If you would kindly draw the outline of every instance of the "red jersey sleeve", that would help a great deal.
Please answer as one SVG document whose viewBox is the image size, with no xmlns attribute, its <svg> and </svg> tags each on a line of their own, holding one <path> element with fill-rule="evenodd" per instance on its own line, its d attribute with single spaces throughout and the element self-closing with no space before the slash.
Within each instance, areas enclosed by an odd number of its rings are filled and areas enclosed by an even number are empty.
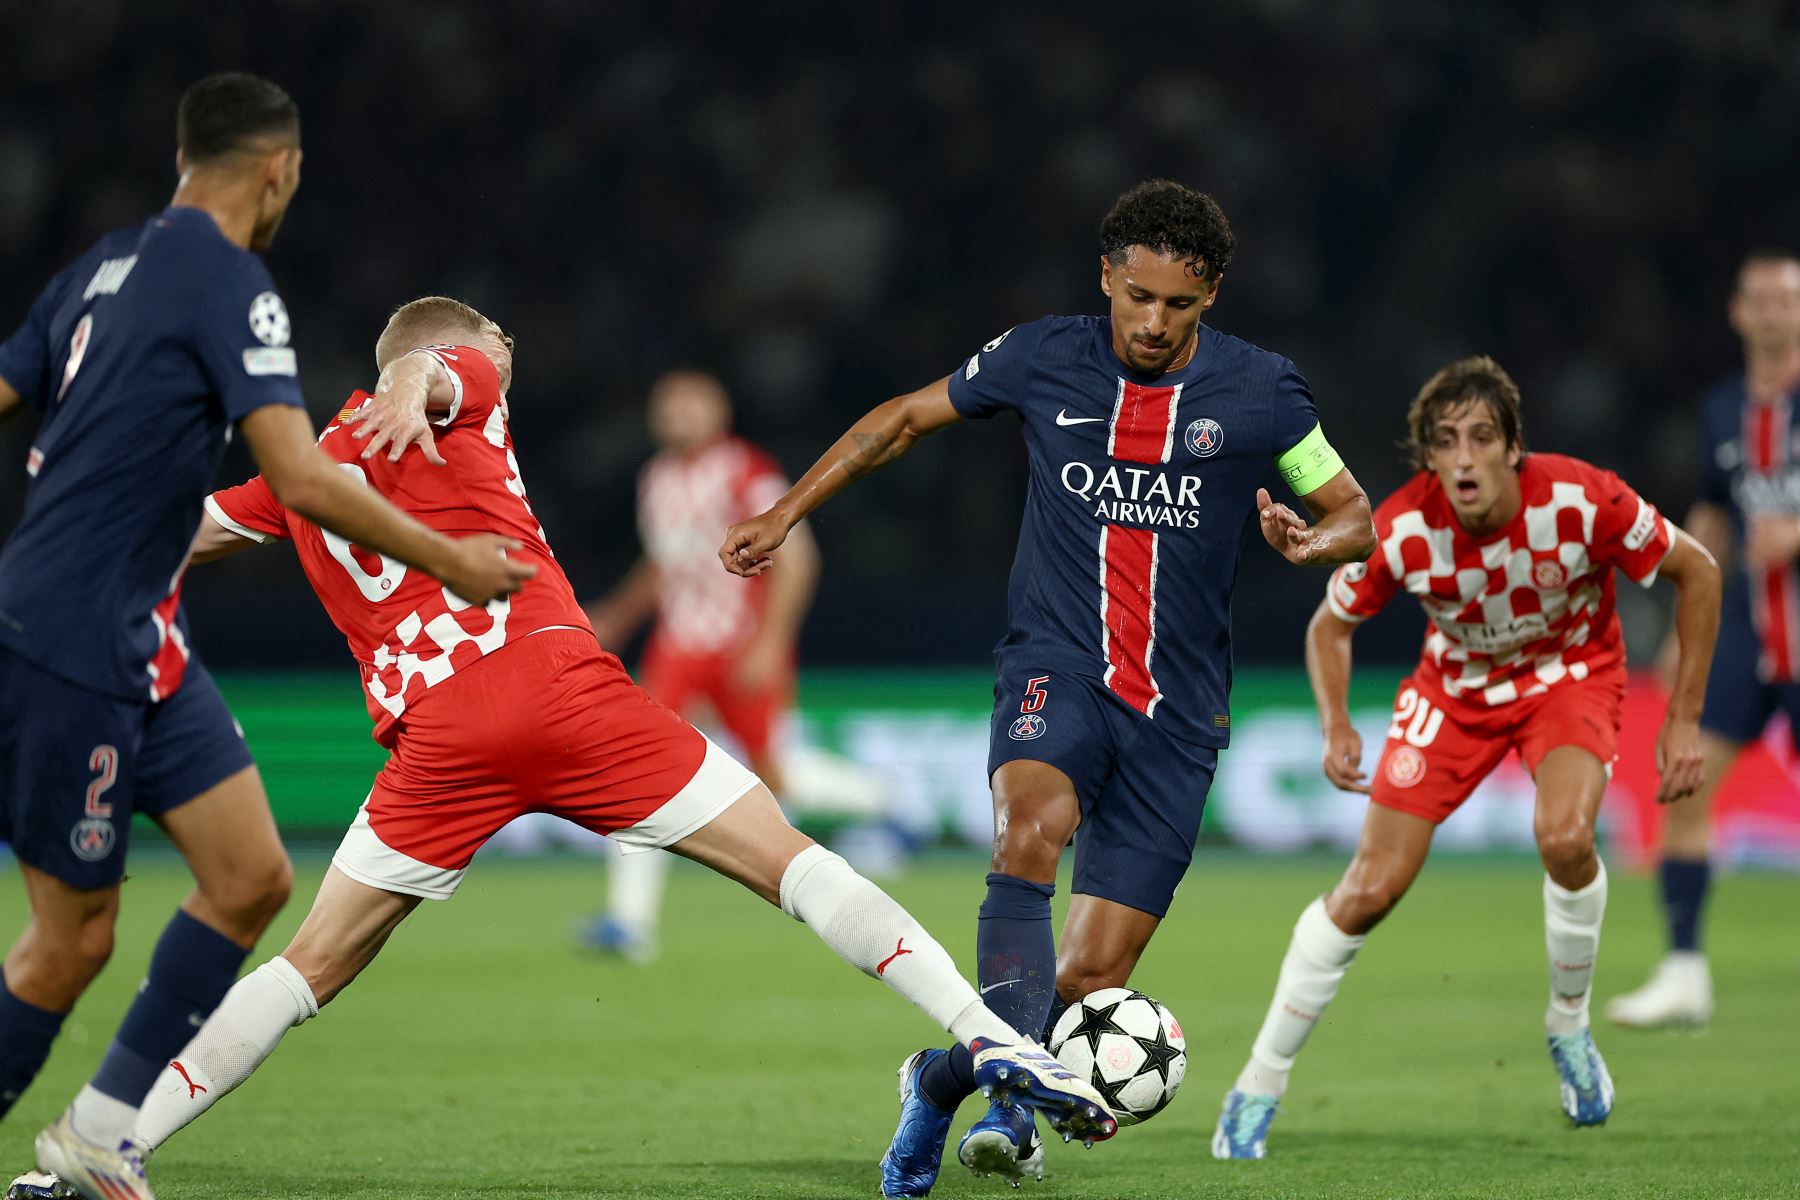
<svg viewBox="0 0 1800 1200">
<path fill-rule="evenodd" d="M 1374 522 L 1377 534 L 1377 546 L 1368 561 L 1342 564 L 1335 569 L 1329 579 L 1326 597 L 1328 606 L 1334 615 L 1347 622 L 1358 624 L 1377 614 L 1398 591 L 1400 583 L 1391 571 L 1387 548 L 1393 537 L 1392 498 L 1376 511 Z"/>
<path fill-rule="evenodd" d="M 434 345 L 411 352 L 431 355 L 448 370 L 454 393 L 449 413 L 431 423 L 444 430 L 464 425 L 484 426 L 492 414 L 502 404 L 498 371 L 485 353 L 467 346 Z"/>
<path fill-rule="evenodd" d="M 265 544 L 275 540 L 288 538 L 287 512 L 259 474 L 242 484 L 213 493 L 205 499 L 205 510 L 220 524 L 237 535 Z"/>
<path fill-rule="evenodd" d="M 1591 548 L 1593 561 L 1615 566 L 1640 586 L 1647 587 L 1654 582 L 1661 565 L 1674 543 L 1673 526 L 1661 513 L 1613 472 L 1595 468 L 1588 492 L 1598 505 L 1594 521 Z"/>
</svg>

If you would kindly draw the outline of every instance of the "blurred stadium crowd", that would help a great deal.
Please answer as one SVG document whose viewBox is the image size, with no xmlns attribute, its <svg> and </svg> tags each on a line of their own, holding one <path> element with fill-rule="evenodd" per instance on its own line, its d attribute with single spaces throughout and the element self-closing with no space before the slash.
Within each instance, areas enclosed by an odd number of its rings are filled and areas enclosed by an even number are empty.
<svg viewBox="0 0 1800 1200">
<path fill-rule="evenodd" d="M 1530 441 L 1616 467 L 1674 516 L 1693 496 L 1693 398 L 1738 358 L 1722 312 L 1737 262 L 1751 246 L 1800 242 L 1800 160 L 1767 149 L 1800 144 L 1800 15 L 1769 0 L 1652 0 L 1629 9 L 1499 0 L 1442 5 L 1241 0 L 1141 11 L 1101 5 L 871 3 L 807 13 L 704 0 L 648 5 L 277 2 L 261 5 L 73 0 L 0 6 L 0 322 L 15 323 L 44 279 L 106 228 L 140 219 L 173 190 L 170 114 L 184 84 L 207 70 L 240 65 L 289 88 L 304 113 L 305 185 L 268 262 L 288 301 L 315 420 L 372 375 L 372 342 L 388 309 L 421 292 L 449 292 L 479 305 L 519 337 L 514 426 L 533 503 L 577 586 L 597 593 L 634 558 L 633 477 L 649 451 L 641 397 L 658 371 L 687 362 L 718 370 L 737 395 L 740 425 L 798 473 L 860 411 L 947 372 L 1000 330 L 1048 312 L 1098 311 L 1096 228 L 1115 194 L 1141 177 L 1166 174 L 1215 193 L 1236 225 L 1240 248 L 1211 323 L 1292 357 L 1311 381 L 1330 436 L 1377 499 L 1404 477 L 1395 442 L 1405 401 L 1433 368 L 1471 350 L 1495 354 L 1523 385 Z M 998 631 L 1026 461 L 1005 422 L 951 432 L 837 502 L 817 523 L 827 571 L 804 644 L 810 662 L 982 662 Z M 194 576 L 187 595 L 199 646 L 218 668 L 334 663 L 342 649 L 286 556 L 251 556 Z M 1240 660 L 1295 662 L 1315 583 L 1252 548 L 1237 633 Z M 17 519 L 27 429 L 0 431 L 0 529 Z M 1410 658 L 1417 626 L 1391 619 L 1368 631 L 1358 656 Z M 247 594 L 275 625 L 242 619 Z M 1655 613 L 1626 614 L 1655 637 Z"/>
</svg>

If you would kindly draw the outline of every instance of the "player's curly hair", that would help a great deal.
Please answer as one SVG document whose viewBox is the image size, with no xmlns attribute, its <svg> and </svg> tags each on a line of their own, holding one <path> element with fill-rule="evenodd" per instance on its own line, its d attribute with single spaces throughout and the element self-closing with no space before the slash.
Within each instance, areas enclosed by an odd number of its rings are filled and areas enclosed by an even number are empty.
<svg viewBox="0 0 1800 1200">
<path fill-rule="evenodd" d="M 1116 266 L 1122 266 L 1131 245 L 1142 245 L 1155 252 L 1187 260 L 1201 277 L 1215 282 L 1232 262 L 1236 241 L 1229 222 L 1213 197 L 1171 180 L 1155 179 L 1140 183 L 1121 195 L 1100 226 L 1100 247 Z"/>
<path fill-rule="evenodd" d="M 1507 444 L 1523 452 L 1526 448 L 1522 425 L 1521 399 L 1518 387 L 1508 373 L 1490 356 L 1480 355 L 1463 358 L 1444 367 L 1428 379 L 1410 405 L 1407 418 L 1409 437 L 1403 446 L 1414 469 L 1426 470 L 1432 433 L 1440 419 L 1477 401 L 1488 406 Z"/>
<path fill-rule="evenodd" d="M 255 140 L 272 134 L 297 139 L 299 130 L 299 110 L 292 98 L 276 84 L 250 73 L 227 72 L 209 75 L 190 86 L 180 100 L 177 116 L 177 144 L 187 161 L 197 165 L 209 163 L 235 151 L 246 149 Z"/>
<path fill-rule="evenodd" d="M 384 370 L 391 362 L 424 343 L 424 339 L 469 334 L 491 334 L 500 339 L 510 353 L 514 347 L 514 339 L 493 321 L 468 304 L 446 296 L 424 296 L 399 306 L 391 316 L 376 344 L 377 370 Z"/>
</svg>

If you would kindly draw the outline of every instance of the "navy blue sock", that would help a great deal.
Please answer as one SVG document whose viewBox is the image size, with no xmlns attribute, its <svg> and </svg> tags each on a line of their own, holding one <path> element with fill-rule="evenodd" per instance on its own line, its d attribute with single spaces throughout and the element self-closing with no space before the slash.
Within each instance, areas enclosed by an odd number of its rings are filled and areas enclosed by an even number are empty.
<svg viewBox="0 0 1800 1200">
<path fill-rule="evenodd" d="M 978 978 L 984 1002 L 999 1017 L 1029 1038 L 1042 1029 L 1055 994 L 1055 952 L 1050 902 L 1055 890 L 1054 884 L 1041 884 L 1000 873 L 987 875 L 987 895 L 979 910 L 977 945 Z M 940 1109 L 953 1110 L 975 1089 L 971 1053 L 959 1044 L 927 1066 L 920 1076 L 920 1090 L 927 1100 Z"/>
<path fill-rule="evenodd" d="M 45 1062 L 66 1015 L 40 1008 L 19 998 L 11 992 L 0 974 L 0 1120 L 4 1118 L 35 1077 Z"/>
<path fill-rule="evenodd" d="M 1711 871 L 1709 860 L 1664 859 L 1660 868 L 1660 887 L 1671 948 L 1675 951 L 1697 952 L 1700 947 L 1700 921 L 1710 882 Z"/>
<path fill-rule="evenodd" d="M 184 912 L 178 911 L 164 930 L 153 953 L 147 977 L 91 1083 L 95 1090 L 131 1106 L 138 1107 L 169 1060 L 176 1057 L 235 982 L 248 950 Z"/>
</svg>

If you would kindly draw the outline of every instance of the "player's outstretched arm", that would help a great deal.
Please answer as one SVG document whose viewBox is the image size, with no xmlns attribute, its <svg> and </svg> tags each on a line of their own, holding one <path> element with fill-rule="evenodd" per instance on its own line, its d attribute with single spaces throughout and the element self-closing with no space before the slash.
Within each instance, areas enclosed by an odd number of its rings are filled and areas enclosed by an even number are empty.
<svg viewBox="0 0 1800 1200">
<path fill-rule="evenodd" d="M 1352 637 L 1357 626 L 1335 615 L 1327 602 L 1321 602 L 1310 622 L 1306 634 L 1305 661 L 1325 741 L 1323 773 L 1340 790 L 1368 794 L 1370 790 L 1366 774 L 1361 768 L 1362 740 L 1352 725 L 1347 703 L 1352 667 Z"/>
<path fill-rule="evenodd" d="M 466 601 L 477 605 L 518 591 L 537 569 L 505 558 L 504 551 L 520 547 L 517 541 L 485 533 L 451 540 L 400 512 L 374 491 L 353 481 L 315 446 L 310 423 L 303 411 L 288 405 L 269 404 L 253 411 L 239 423 L 264 479 L 277 499 L 286 507 L 339 536 L 433 575 Z"/>
<path fill-rule="evenodd" d="M 1266 489 L 1258 489 L 1257 500 L 1260 526 L 1266 541 L 1290 562 L 1303 565 L 1334 565 L 1367 560 L 1377 546 L 1369 499 L 1348 468 L 1343 468 L 1324 484 L 1304 495 L 1303 502 L 1315 520 L 1311 527 L 1286 505 L 1274 502 Z"/>
<path fill-rule="evenodd" d="M 600 600 L 586 606 L 585 610 L 598 640 L 602 646 L 615 649 L 623 645 L 654 613 L 657 605 L 659 582 L 657 566 L 647 558 L 641 556 L 621 583 Z"/>
<path fill-rule="evenodd" d="M 775 505 L 766 512 L 730 527 L 718 554 L 727 571 L 743 576 L 756 576 L 769 566 L 768 554 L 781 545 L 792 528 L 850 482 L 903 455 L 921 438 L 962 419 L 950 399 L 948 376 L 915 392 L 899 396 L 870 411 L 837 440 Z"/>
<path fill-rule="evenodd" d="M 1673 545 L 1659 567 L 1659 574 L 1674 584 L 1677 594 L 1675 625 L 1678 653 L 1667 713 L 1656 743 L 1656 763 L 1660 776 L 1658 803 L 1676 802 L 1698 790 L 1702 780 L 1702 760 L 1699 721 L 1720 615 L 1722 576 L 1715 559 L 1697 539 L 1677 527 Z"/>
</svg>

